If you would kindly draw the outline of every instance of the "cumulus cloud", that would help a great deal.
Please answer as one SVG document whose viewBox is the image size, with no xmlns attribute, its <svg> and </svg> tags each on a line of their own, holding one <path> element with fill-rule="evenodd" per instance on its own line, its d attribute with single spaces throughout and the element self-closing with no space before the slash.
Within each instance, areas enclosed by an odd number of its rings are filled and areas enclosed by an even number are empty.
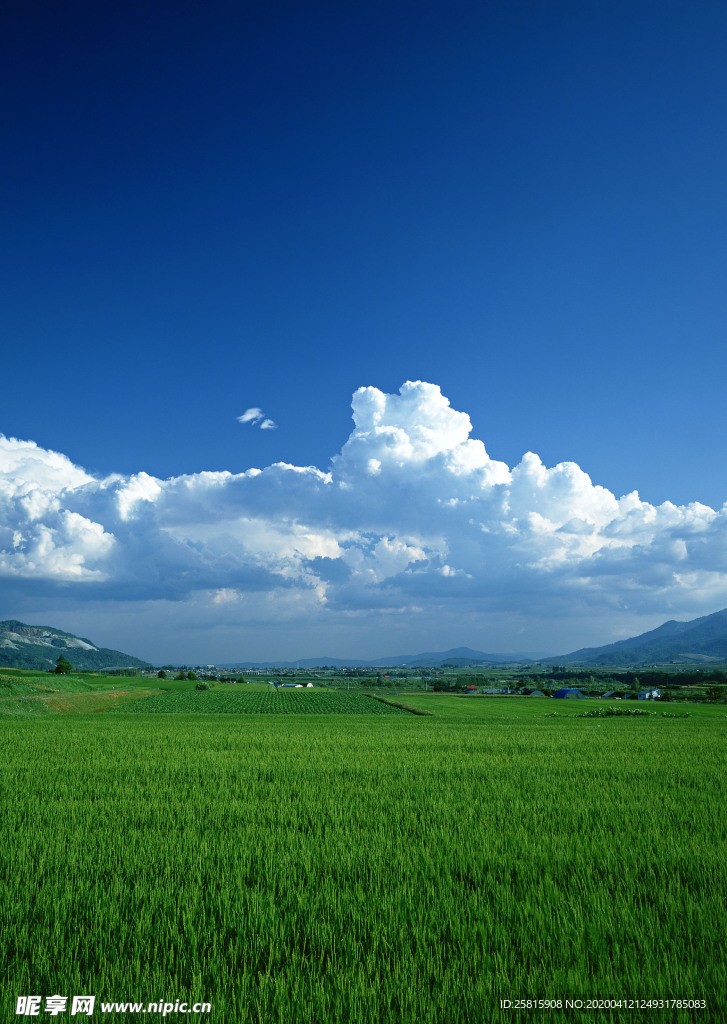
<svg viewBox="0 0 727 1024">
<path fill-rule="evenodd" d="M 243 424 L 248 423 L 259 426 L 263 430 L 276 429 L 277 426 L 273 420 L 266 417 L 262 410 L 256 407 L 250 407 L 242 415 L 237 417 L 237 421 Z"/>
<path fill-rule="evenodd" d="M 328 470 L 280 463 L 239 473 L 209 471 L 162 480 L 141 472 L 129 477 L 95 478 L 62 455 L 26 442 L 0 437 L 0 576 L 18 586 L 40 580 L 106 602 L 193 602 L 245 623 L 299 622 L 344 632 L 360 621 L 370 622 L 372 644 L 380 622 L 419 621 L 422 636 L 435 628 L 468 629 L 450 640 L 470 643 L 506 619 L 522 630 L 544 620 L 557 623 L 599 614 L 601 622 L 642 615 L 687 617 L 727 605 L 727 507 L 716 510 L 700 504 L 652 506 L 634 492 L 619 498 L 570 461 L 549 468 L 530 451 L 513 468 L 490 458 L 483 441 L 473 438 L 468 414 L 453 409 L 436 384 L 407 381 L 396 395 L 365 386 L 353 394 L 353 429 Z M 237 419 L 269 429 L 262 410 L 252 407 Z"/>
</svg>

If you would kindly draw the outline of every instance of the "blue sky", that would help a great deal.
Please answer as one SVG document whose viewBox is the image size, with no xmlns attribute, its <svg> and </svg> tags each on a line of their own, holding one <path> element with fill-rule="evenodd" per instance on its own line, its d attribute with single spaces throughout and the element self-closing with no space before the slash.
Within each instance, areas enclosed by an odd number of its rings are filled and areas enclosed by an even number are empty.
<svg viewBox="0 0 727 1024">
<path fill-rule="evenodd" d="M 708 506 L 718 514 L 727 496 L 722 463 L 725 357 L 727 11 L 718 3 L 310 3 L 15 3 L 5 10 L 0 41 L 4 199 L 0 318 L 4 382 L 0 433 L 38 446 L 7 449 L 0 561 L 6 584 L 0 616 L 48 622 L 155 660 L 377 655 L 454 644 L 562 651 L 723 607 L 721 517 L 655 514 L 653 533 L 630 540 L 631 561 L 619 576 L 596 541 L 564 554 L 553 539 L 594 496 L 571 479 L 566 520 L 521 497 L 503 512 L 502 493 L 513 481 L 484 482 L 488 511 L 473 515 L 481 535 L 511 537 L 543 515 L 538 550 L 456 548 L 462 527 L 440 522 L 437 503 L 465 500 L 452 483 L 452 454 L 470 439 L 483 441 L 489 458 L 514 470 L 531 451 L 549 468 L 572 462 L 616 499 L 635 491 L 649 508 Z M 353 462 L 339 454 L 366 443 L 368 455 L 353 486 L 361 515 L 279 481 L 252 497 L 202 474 L 286 465 L 317 467 L 339 489 Z M 163 483 L 186 474 L 206 496 L 193 515 L 174 482 L 138 500 L 155 514 L 116 522 L 103 502 L 142 473 Z M 392 431 L 441 431 L 440 446 L 379 449 Z M 360 400 L 360 424 L 352 422 L 351 397 L 362 387 L 390 396 L 383 420 L 375 424 L 373 391 Z M 588 529 L 624 537 L 623 516 L 602 508 Z M 151 588 L 141 552 L 174 546 Z M 382 463 L 386 497 L 372 493 L 369 459 Z M 398 394 L 405 381 L 430 383 L 451 405 L 441 407 L 426 388 Z M 663 559 L 667 539 L 688 548 L 676 567 Z M 318 538 L 304 542 L 280 539 L 282 522 Z M 465 587 L 436 597 L 433 578 Z M 455 412 L 469 415 L 472 433 L 457 433 Z M 697 520 L 700 549 L 682 532 Z M 420 505 L 424 518 L 413 521 L 403 503 Z"/>
</svg>

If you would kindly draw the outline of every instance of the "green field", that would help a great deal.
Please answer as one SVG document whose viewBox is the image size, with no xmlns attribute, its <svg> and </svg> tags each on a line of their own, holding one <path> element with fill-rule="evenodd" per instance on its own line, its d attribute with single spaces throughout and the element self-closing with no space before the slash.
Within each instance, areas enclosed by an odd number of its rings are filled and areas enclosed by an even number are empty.
<svg viewBox="0 0 727 1024">
<path fill-rule="evenodd" d="M 213 1013 L 191 1018 L 171 1013 L 164 1019 L 265 1024 L 461 1024 L 513 1020 L 642 1021 L 725 1020 L 727 973 L 724 961 L 727 719 L 723 707 L 688 705 L 689 719 L 662 718 L 658 704 L 653 715 L 596 719 L 575 717 L 599 702 L 408 695 L 406 701 L 434 712 L 433 716 L 335 714 L 142 714 L 142 706 L 174 697 L 208 698 L 216 693 L 175 690 L 130 704 L 134 713 L 35 714 L 0 718 L 2 808 L 0 939 L 4 953 L 0 1021 L 15 1020 L 15 1001 L 21 994 L 95 994 L 99 1001 L 210 1001 Z M 705 999 L 708 1010 L 499 1011 L 501 999 Z M 160 1015 L 114 1013 L 107 1020 L 156 1020 Z M 300 691 L 270 697 L 312 697 Z"/>
<path fill-rule="evenodd" d="M 227 714 L 319 715 L 324 714 L 395 714 L 400 715 L 408 713 L 372 697 L 358 693 L 294 690 L 278 690 L 268 686 L 264 689 L 247 691 L 236 686 L 235 691 L 216 689 L 207 691 L 187 690 L 176 690 L 135 702 L 132 706 L 115 709 L 117 713 L 214 714 L 222 713 Z"/>
<path fill-rule="evenodd" d="M 87 674 L 60 675 L 2 668 L 0 672 L 0 718 L 19 718 L 82 712 L 104 711 L 159 692 L 155 679 L 114 679 L 107 676 Z M 184 684 L 191 687 L 194 683 Z"/>
</svg>

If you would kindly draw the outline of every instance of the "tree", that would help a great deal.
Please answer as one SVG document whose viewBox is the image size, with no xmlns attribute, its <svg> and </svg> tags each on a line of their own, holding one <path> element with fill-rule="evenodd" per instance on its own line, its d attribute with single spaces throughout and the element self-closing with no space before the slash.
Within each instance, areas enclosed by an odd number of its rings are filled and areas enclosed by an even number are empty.
<svg viewBox="0 0 727 1024">
<path fill-rule="evenodd" d="M 187 679 L 190 680 L 195 680 L 198 678 L 195 672 L 191 670 L 187 673 Z"/>
<path fill-rule="evenodd" d="M 57 674 L 67 674 L 72 672 L 72 665 L 62 654 L 57 660 L 54 672 Z"/>
<path fill-rule="evenodd" d="M 160 679 L 166 679 L 167 675 L 166 671 L 162 669 L 157 673 L 157 677 Z"/>
</svg>

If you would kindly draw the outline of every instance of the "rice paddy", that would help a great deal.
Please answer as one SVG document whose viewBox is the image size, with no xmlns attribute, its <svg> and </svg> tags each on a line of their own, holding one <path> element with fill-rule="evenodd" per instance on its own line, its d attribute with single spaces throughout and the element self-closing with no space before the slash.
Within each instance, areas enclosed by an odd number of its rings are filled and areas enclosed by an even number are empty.
<svg viewBox="0 0 727 1024">
<path fill-rule="evenodd" d="M 142 714 L 142 706 L 174 697 L 174 691 L 135 702 L 122 711 L 0 719 L 0 788 L 2 792 L 0 937 L 4 958 L 0 1020 L 13 1020 L 18 996 L 93 993 L 102 1001 L 209 1001 L 213 1012 L 192 1019 L 245 1024 L 458 1024 L 500 1020 L 665 1021 L 725 1019 L 727 980 L 724 957 L 727 721 L 724 708 L 691 706 L 688 720 L 657 716 L 578 719 L 585 701 L 552 719 L 545 714 L 555 702 L 420 695 L 406 700 L 436 713 L 430 718 L 401 714 Z M 565 1009 L 564 1000 L 704 999 L 707 1009 Z M 502 999 L 561 1000 L 561 1008 L 517 1012 L 500 1008 Z M 161 1015 L 114 1013 L 113 1021 L 161 1019 Z M 208 699 L 214 692 L 176 691 L 181 697 Z M 314 692 L 269 695 L 310 700 Z"/>
<path fill-rule="evenodd" d="M 280 690 L 269 686 L 264 690 L 233 692 L 226 690 L 174 690 L 136 702 L 131 706 L 118 708 L 119 713 L 214 714 L 258 714 L 291 715 L 348 714 L 391 714 L 402 715 L 408 712 L 369 696 L 358 693 L 296 690 Z"/>
</svg>

